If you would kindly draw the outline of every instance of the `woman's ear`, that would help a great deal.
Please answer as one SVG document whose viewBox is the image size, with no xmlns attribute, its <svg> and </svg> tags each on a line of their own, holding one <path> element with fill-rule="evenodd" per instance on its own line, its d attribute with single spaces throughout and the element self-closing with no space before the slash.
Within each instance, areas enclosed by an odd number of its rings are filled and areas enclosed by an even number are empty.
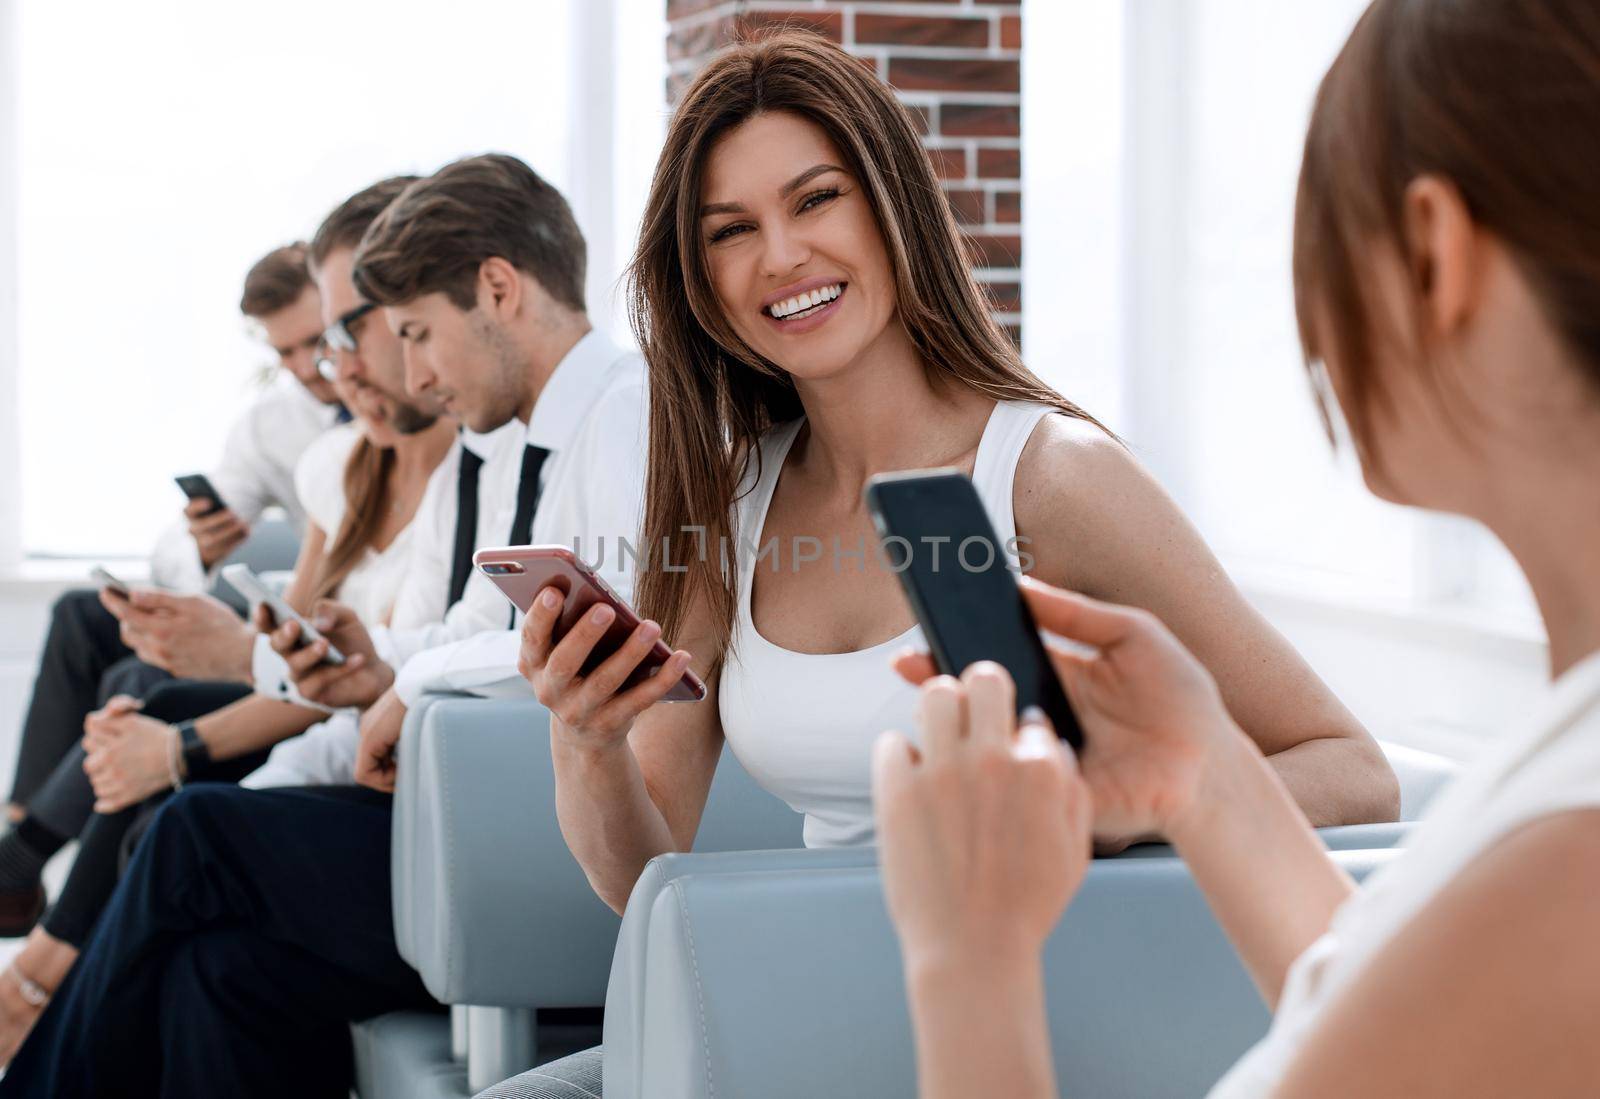
<svg viewBox="0 0 1600 1099">
<path fill-rule="evenodd" d="M 1413 180 L 1406 189 L 1403 208 L 1404 230 L 1412 265 L 1413 283 L 1425 307 L 1424 315 L 1433 328 L 1432 336 L 1447 339 L 1467 322 L 1475 307 L 1482 262 L 1481 241 L 1465 201 L 1453 183 L 1439 176 L 1425 175 Z"/>
</svg>

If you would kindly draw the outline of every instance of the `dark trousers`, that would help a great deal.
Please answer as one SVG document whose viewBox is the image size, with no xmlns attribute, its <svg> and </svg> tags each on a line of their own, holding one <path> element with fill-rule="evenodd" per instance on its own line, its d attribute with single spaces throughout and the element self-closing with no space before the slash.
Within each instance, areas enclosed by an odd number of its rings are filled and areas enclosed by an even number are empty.
<svg viewBox="0 0 1600 1099">
<path fill-rule="evenodd" d="M 140 662 L 120 640 L 119 623 L 100 603 L 95 590 L 73 590 L 62 595 L 53 606 L 51 622 L 25 720 L 11 799 L 12 803 L 26 804 L 83 737 L 84 717 L 117 693 L 141 696 L 153 685 L 170 677 L 165 671 Z"/>
<path fill-rule="evenodd" d="M 0 1096 L 107 1097 L 212 1095 L 346 1099 L 353 1075 L 348 1023 L 387 1011 L 434 1005 L 417 975 L 396 953 L 390 894 L 390 796 L 358 788 L 257 790 L 201 783 L 178 792 L 155 817 L 80 958 L 0 1082 Z"/>
<path fill-rule="evenodd" d="M 92 812 L 93 788 L 82 770 L 82 747 L 75 748 L 30 807 L 30 813 L 42 819 L 47 801 L 61 809 L 59 800 L 46 795 L 54 786 L 62 801 L 83 790 L 83 814 L 75 829 L 81 843 L 59 898 L 41 922 L 45 930 L 55 938 L 81 949 L 116 883 L 120 867 L 125 860 L 124 841 L 171 796 L 166 791 L 142 803 L 111 814 Z M 200 717 L 252 693 L 250 687 L 240 684 L 172 680 L 158 685 L 145 697 L 144 714 L 169 723 Z M 266 761 L 266 750 L 211 764 L 206 773 L 193 776 L 194 781 L 238 782 Z M 75 772 L 59 773 L 73 760 L 78 764 Z"/>
</svg>

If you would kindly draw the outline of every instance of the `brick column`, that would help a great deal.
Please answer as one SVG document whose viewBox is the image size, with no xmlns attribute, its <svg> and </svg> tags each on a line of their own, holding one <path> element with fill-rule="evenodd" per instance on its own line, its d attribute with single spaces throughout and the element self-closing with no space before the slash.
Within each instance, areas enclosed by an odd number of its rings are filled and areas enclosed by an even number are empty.
<svg viewBox="0 0 1600 1099">
<path fill-rule="evenodd" d="M 694 72 L 721 46 L 761 28 L 784 24 L 815 30 L 876 65 L 877 72 L 920 119 L 925 144 L 967 240 L 975 269 L 993 304 L 996 318 L 1021 345 L 1021 214 L 1020 127 L 1021 3 L 973 0 L 667 0 L 668 101 L 674 104 Z"/>
</svg>

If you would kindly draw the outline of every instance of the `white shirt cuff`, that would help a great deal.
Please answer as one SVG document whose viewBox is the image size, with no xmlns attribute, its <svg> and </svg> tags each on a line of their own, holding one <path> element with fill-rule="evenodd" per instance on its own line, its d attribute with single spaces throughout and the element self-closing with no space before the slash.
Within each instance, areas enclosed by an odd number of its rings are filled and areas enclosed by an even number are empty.
<svg viewBox="0 0 1600 1099">
<path fill-rule="evenodd" d="M 532 686 L 517 673 L 516 665 L 520 644 L 520 634 L 512 629 L 479 634 L 454 643 L 422 651 L 407 661 L 398 674 L 394 688 L 400 700 L 409 708 L 413 708 L 422 695 L 429 692 L 464 692 L 482 697 L 499 698 L 533 697 Z"/>
</svg>

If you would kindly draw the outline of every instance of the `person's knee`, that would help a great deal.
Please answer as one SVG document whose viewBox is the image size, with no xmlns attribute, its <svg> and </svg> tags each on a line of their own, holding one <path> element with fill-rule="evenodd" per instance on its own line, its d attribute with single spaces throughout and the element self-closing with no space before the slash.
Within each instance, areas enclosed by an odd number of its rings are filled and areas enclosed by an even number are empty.
<svg viewBox="0 0 1600 1099">
<path fill-rule="evenodd" d="M 183 788 L 172 795 L 151 820 L 139 845 L 140 850 L 151 849 L 160 853 L 156 857 L 170 859 L 185 851 L 194 851 L 206 845 L 208 838 L 226 834 L 227 822 L 233 815 L 230 795 L 239 794 L 238 788 L 214 784 L 199 784 Z"/>
<path fill-rule="evenodd" d="M 79 627 L 86 622 L 96 618 L 111 618 L 110 614 L 99 601 L 98 591 L 92 589 L 74 589 L 63 593 L 52 604 L 52 622 L 59 626 Z"/>
</svg>

